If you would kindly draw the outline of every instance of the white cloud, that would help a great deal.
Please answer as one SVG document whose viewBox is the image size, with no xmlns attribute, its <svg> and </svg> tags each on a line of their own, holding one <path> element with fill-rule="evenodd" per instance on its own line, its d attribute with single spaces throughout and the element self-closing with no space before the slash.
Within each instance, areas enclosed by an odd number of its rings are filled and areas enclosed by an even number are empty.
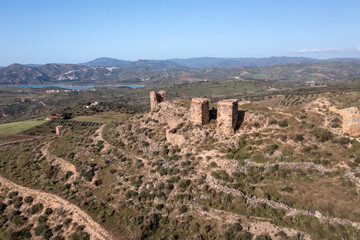
<svg viewBox="0 0 360 240">
<path fill-rule="evenodd" d="M 332 47 L 320 48 L 310 48 L 298 49 L 294 49 L 290 51 L 292 53 L 289 55 L 299 56 L 303 56 L 317 58 L 360 58 L 360 45 L 359 47 L 345 48 L 336 48 Z"/>
<path fill-rule="evenodd" d="M 303 49 L 296 51 L 299 53 L 317 53 L 334 52 L 338 52 L 342 51 L 342 49 L 334 48 L 314 48 L 310 49 Z"/>
</svg>

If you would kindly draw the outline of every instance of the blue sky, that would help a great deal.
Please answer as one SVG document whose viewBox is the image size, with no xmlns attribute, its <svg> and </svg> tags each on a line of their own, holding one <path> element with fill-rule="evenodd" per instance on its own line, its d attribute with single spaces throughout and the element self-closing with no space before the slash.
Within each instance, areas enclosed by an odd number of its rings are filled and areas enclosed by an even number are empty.
<svg viewBox="0 0 360 240">
<path fill-rule="evenodd" d="M 360 1 L 344 0 L 254 0 L 250 1 L 236 0 L 180 0 L 97 0 L 0 0 L 0 65 L 4 66 L 13 63 L 76 63 L 85 62 L 100 57 L 112 57 L 126 60 L 183 58 L 209 56 L 214 57 L 258 57 L 281 56 L 298 56 L 322 58 L 341 57 L 360 57 Z"/>
</svg>

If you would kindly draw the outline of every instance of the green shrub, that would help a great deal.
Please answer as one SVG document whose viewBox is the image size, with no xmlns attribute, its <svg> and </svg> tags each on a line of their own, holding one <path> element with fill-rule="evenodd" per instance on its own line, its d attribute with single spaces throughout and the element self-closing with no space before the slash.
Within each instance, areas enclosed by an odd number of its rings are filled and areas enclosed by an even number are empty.
<svg viewBox="0 0 360 240">
<path fill-rule="evenodd" d="M 162 176 L 169 174 L 168 173 L 166 169 L 162 167 L 160 167 L 158 171 L 161 177 Z"/>
<path fill-rule="evenodd" d="M 180 180 L 179 183 L 179 187 L 183 189 L 185 189 L 191 184 L 191 180 L 187 179 L 185 180 Z"/>
<path fill-rule="evenodd" d="M 211 162 L 209 165 L 210 168 L 214 168 L 219 166 L 215 163 L 217 162 Z"/>
<path fill-rule="evenodd" d="M 10 240 L 29 240 L 33 237 L 32 236 L 29 228 L 27 228 L 17 231 L 14 232 L 10 234 Z"/>
<path fill-rule="evenodd" d="M 16 215 L 12 217 L 11 220 L 17 227 L 22 227 L 28 219 L 29 218 L 23 217 L 25 216 Z"/>
<path fill-rule="evenodd" d="M 64 179 L 65 181 L 69 179 L 74 173 L 71 171 L 67 171 L 64 177 Z"/>
<path fill-rule="evenodd" d="M 219 171 L 215 171 L 211 172 L 211 176 L 212 176 L 217 179 L 220 180 L 226 181 L 228 182 L 232 182 L 233 180 L 228 174 L 225 170 L 217 170 Z"/>
<path fill-rule="evenodd" d="M 293 189 L 292 188 L 287 186 L 287 187 L 282 188 L 281 191 L 291 193 L 293 192 Z"/>
<path fill-rule="evenodd" d="M 93 177 L 95 176 L 95 172 L 94 172 L 95 170 L 93 168 L 89 169 L 87 168 L 82 170 L 80 175 L 84 177 L 86 181 L 91 182 Z"/>
<path fill-rule="evenodd" d="M 158 210 L 160 210 L 164 208 L 164 204 L 158 204 L 154 206 L 156 207 L 155 208 Z"/>
<path fill-rule="evenodd" d="M 179 207 L 179 211 L 181 214 L 186 212 L 188 209 L 186 205 L 182 205 Z"/>
<path fill-rule="evenodd" d="M 100 179 L 99 179 L 94 182 L 95 186 L 99 186 L 104 182 Z"/>
<path fill-rule="evenodd" d="M 273 144 L 269 146 L 265 149 L 265 152 L 270 154 L 271 156 L 275 151 L 277 148 L 278 150 L 278 145 L 277 144 Z"/>
<path fill-rule="evenodd" d="M 51 215 L 53 212 L 52 208 L 47 208 L 45 211 L 46 216 L 47 215 Z"/>
<path fill-rule="evenodd" d="M 343 145 L 346 145 L 350 143 L 350 139 L 345 137 L 343 137 L 339 139 L 338 138 L 337 142 Z"/>
<path fill-rule="evenodd" d="M 312 134 L 315 136 L 318 141 L 323 142 L 327 141 L 332 139 L 333 135 L 329 130 L 322 128 L 317 128 L 313 130 Z"/>
<path fill-rule="evenodd" d="M 16 191 L 12 191 L 14 192 L 10 192 L 8 196 L 11 200 L 12 199 L 17 196 L 18 196 L 18 192 Z"/>
<path fill-rule="evenodd" d="M 278 125 L 281 127 L 287 127 L 288 125 L 287 121 L 285 120 L 278 122 Z"/>
<path fill-rule="evenodd" d="M 88 233 L 84 232 L 76 232 L 78 233 L 73 233 L 70 237 L 71 240 L 90 240 L 90 235 Z"/>
<path fill-rule="evenodd" d="M 294 139 L 295 142 L 303 141 L 304 139 L 302 135 L 301 134 L 297 134 L 295 138 Z"/>
<path fill-rule="evenodd" d="M 31 196 L 27 196 L 26 198 L 25 196 L 24 202 L 28 204 L 31 204 L 33 202 L 33 198 Z"/>
<path fill-rule="evenodd" d="M 7 205 L 1 202 L 0 203 L 0 214 L 3 214 L 7 206 Z"/>
<path fill-rule="evenodd" d="M 269 125 L 273 125 L 277 124 L 277 120 L 276 119 L 272 119 L 269 121 Z"/>
<path fill-rule="evenodd" d="M 42 224 L 46 223 L 48 221 L 48 217 L 43 215 L 42 215 L 38 218 L 38 222 Z"/>
<path fill-rule="evenodd" d="M 35 205 L 28 209 L 28 212 L 31 214 L 35 214 L 41 211 L 43 208 L 44 207 L 43 204 L 39 203 Z"/>
<path fill-rule="evenodd" d="M 44 225 L 39 225 L 39 226 L 35 228 L 34 232 L 36 236 L 40 236 L 40 234 L 43 238 L 48 240 L 49 239 L 53 236 L 52 230 L 48 227 L 50 226 Z"/>
</svg>

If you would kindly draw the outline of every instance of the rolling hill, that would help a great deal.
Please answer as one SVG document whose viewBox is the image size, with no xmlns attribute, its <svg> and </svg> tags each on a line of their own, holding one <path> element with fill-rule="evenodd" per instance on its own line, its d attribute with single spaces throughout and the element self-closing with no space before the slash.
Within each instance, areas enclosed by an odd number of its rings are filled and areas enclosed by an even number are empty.
<svg viewBox="0 0 360 240">
<path fill-rule="evenodd" d="M 30 66 L 26 65 L 14 64 L 0 69 L 0 84 L 47 84 L 60 83 L 83 84 L 115 84 L 120 83 L 143 84 L 161 84 L 188 82 L 207 81 L 218 81 L 227 80 L 231 78 L 242 79 L 266 81 L 302 82 L 313 81 L 318 82 L 338 80 L 341 81 L 349 79 L 357 81 L 360 76 L 360 61 L 352 59 L 336 59 L 333 61 L 316 61 L 313 59 L 280 57 L 282 58 L 254 59 L 230 59 L 202 58 L 185 59 L 163 60 L 149 60 L 127 61 L 105 58 L 100 58 L 85 64 L 47 64 L 38 66 L 34 65 Z M 273 65 L 275 62 L 280 64 Z"/>
</svg>

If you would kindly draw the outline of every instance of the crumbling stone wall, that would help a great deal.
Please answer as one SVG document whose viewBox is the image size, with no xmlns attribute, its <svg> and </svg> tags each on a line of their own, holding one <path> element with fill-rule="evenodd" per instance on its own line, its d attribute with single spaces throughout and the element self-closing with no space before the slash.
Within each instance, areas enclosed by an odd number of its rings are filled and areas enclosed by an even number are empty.
<svg viewBox="0 0 360 240">
<path fill-rule="evenodd" d="M 166 138 L 168 142 L 174 145 L 176 145 L 180 146 L 185 143 L 185 137 L 182 135 L 177 133 L 179 129 L 183 126 L 183 122 L 176 124 L 173 128 L 166 130 Z"/>
<path fill-rule="evenodd" d="M 153 91 L 151 92 L 150 93 L 150 103 L 151 111 L 155 110 L 159 103 L 167 100 L 167 93 L 165 91 L 161 91 L 157 92 Z"/>
<path fill-rule="evenodd" d="M 238 113 L 238 104 L 237 99 L 226 99 L 228 100 L 223 100 L 218 102 L 217 107 L 217 131 L 219 131 L 223 133 L 229 134 L 234 132 L 239 124 L 238 125 L 239 120 Z"/>
<path fill-rule="evenodd" d="M 56 135 L 59 135 L 65 132 L 66 132 L 66 130 L 64 126 L 62 125 L 58 125 L 58 127 L 57 125 L 55 129 L 56 131 Z"/>
<path fill-rule="evenodd" d="M 168 100 L 167 99 L 167 95 L 166 91 L 162 90 L 157 93 L 160 95 L 161 102 Z"/>
<path fill-rule="evenodd" d="M 209 123 L 209 99 L 205 98 L 193 98 L 190 107 L 190 118 L 193 124 L 199 125 L 203 125 Z"/>
</svg>

